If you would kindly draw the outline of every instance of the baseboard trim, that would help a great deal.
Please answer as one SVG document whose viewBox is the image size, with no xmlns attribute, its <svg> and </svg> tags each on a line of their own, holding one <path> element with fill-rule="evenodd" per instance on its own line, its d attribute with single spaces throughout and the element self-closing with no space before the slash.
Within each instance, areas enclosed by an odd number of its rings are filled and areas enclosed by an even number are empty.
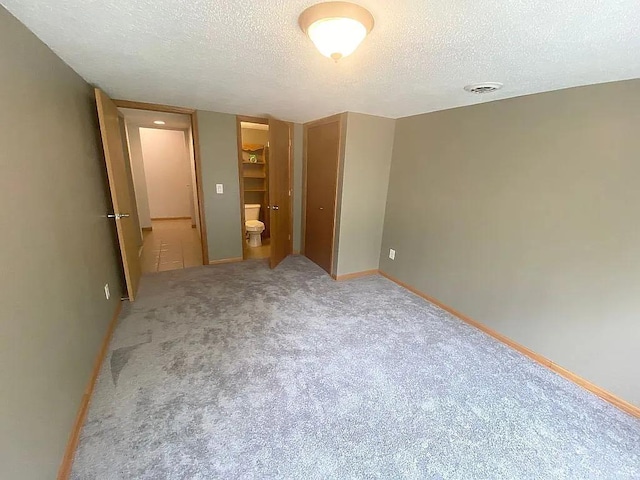
<svg viewBox="0 0 640 480">
<path fill-rule="evenodd" d="M 363 277 L 373 275 L 379 273 L 379 270 L 375 269 L 373 270 L 369 270 L 347 274 L 341 275 L 332 275 L 332 278 L 337 281 L 344 281 Z"/>
<path fill-rule="evenodd" d="M 216 265 L 232 263 L 241 262 L 244 260 L 243 257 L 235 257 L 233 258 L 224 259 L 216 260 L 212 260 L 208 263 L 211 265 Z"/>
<path fill-rule="evenodd" d="M 627 413 L 635 417 L 640 418 L 640 407 L 634 405 L 620 398 L 570 371 L 537 353 L 501 334 L 481 323 L 463 314 L 434 298 L 424 293 L 410 285 L 380 270 L 380 274 L 393 282 L 443 309 L 468 324 L 480 330 L 513 349 L 528 357 L 608 402 Z"/>
<path fill-rule="evenodd" d="M 60 467 L 58 471 L 57 480 L 67 480 L 69 477 L 80 436 L 86 417 L 91 400 L 94 388 L 112 336 L 123 304 L 120 300 L 117 305 L 102 342 L 101 347 L 95 361 L 91 376 L 88 384 L 83 394 L 81 402 L 65 451 Z"/>
</svg>

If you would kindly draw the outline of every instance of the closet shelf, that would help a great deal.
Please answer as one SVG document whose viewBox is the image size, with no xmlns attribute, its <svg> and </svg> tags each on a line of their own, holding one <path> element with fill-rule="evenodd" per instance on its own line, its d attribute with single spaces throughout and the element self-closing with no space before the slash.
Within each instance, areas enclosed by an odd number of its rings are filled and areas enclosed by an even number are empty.
<svg viewBox="0 0 640 480">
<path fill-rule="evenodd" d="M 241 163 L 248 165 L 265 165 L 265 162 L 254 162 L 244 161 Z"/>
<path fill-rule="evenodd" d="M 261 189 L 250 188 L 250 189 L 245 188 L 244 191 L 247 192 L 266 192 L 266 189 L 263 188 Z"/>
<path fill-rule="evenodd" d="M 262 172 L 244 172 L 243 175 L 244 178 L 251 178 L 258 179 L 262 179 L 266 178 L 266 173 Z"/>
</svg>

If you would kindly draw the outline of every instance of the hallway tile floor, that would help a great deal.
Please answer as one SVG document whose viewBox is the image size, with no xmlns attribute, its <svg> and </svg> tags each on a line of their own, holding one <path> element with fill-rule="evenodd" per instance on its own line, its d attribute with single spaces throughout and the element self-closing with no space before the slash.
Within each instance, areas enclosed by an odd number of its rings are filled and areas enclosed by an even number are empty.
<svg viewBox="0 0 640 480">
<path fill-rule="evenodd" d="M 202 265 L 202 255 L 201 244 L 197 229 L 192 228 L 190 219 L 181 220 L 153 220 L 152 225 L 153 230 L 149 232 L 144 231 L 144 245 L 142 257 L 142 270 L 145 274 L 193 267 Z"/>
</svg>

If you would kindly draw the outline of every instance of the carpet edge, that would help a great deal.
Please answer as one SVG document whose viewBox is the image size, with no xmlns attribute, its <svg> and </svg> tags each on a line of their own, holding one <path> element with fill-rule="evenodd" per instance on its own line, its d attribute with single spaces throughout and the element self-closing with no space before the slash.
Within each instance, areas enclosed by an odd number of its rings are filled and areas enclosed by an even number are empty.
<svg viewBox="0 0 640 480">
<path fill-rule="evenodd" d="M 468 324 L 482 331 L 497 340 L 533 360 L 550 370 L 567 379 L 604 400 L 633 417 L 640 418 L 640 407 L 634 405 L 572 372 L 557 364 L 543 356 L 518 343 L 477 321 L 469 317 L 412 286 L 381 270 L 377 270 L 379 274 L 400 286 L 453 315 Z"/>
<path fill-rule="evenodd" d="M 110 321 L 97 356 L 94 365 L 88 384 L 83 394 L 79 409 L 65 449 L 65 452 L 57 474 L 57 480 L 67 480 L 70 474 L 81 433 L 86 418 L 93 393 L 98 376 L 107 353 L 109 344 L 117 323 L 118 318 L 122 308 L 122 301 L 118 301 L 114 313 Z"/>
</svg>

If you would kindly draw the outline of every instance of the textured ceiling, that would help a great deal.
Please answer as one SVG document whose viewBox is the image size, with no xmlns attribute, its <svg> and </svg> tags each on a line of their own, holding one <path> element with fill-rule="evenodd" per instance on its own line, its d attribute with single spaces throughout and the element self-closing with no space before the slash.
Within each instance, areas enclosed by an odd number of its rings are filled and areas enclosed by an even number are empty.
<svg viewBox="0 0 640 480">
<path fill-rule="evenodd" d="M 298 15 L 315 0 L 0 0 L 8 9 L 89 82 L 102 88 L 112 97 L 248 115 L 272 115 L 286 120 L 302 122 L 347 110 L 395 118 L 486 101 L 580 85 L 640 77 L 640 0 L 431 0 L 355 0 L 373 13 L 376 24 L 371 34 L 353 55 L 336 64 L 321 56 L 297 26 Z M 506 84 L 502 91 L 481 96 L 463 92 L 465 84 L 494 80 Z"/>
</svg>

